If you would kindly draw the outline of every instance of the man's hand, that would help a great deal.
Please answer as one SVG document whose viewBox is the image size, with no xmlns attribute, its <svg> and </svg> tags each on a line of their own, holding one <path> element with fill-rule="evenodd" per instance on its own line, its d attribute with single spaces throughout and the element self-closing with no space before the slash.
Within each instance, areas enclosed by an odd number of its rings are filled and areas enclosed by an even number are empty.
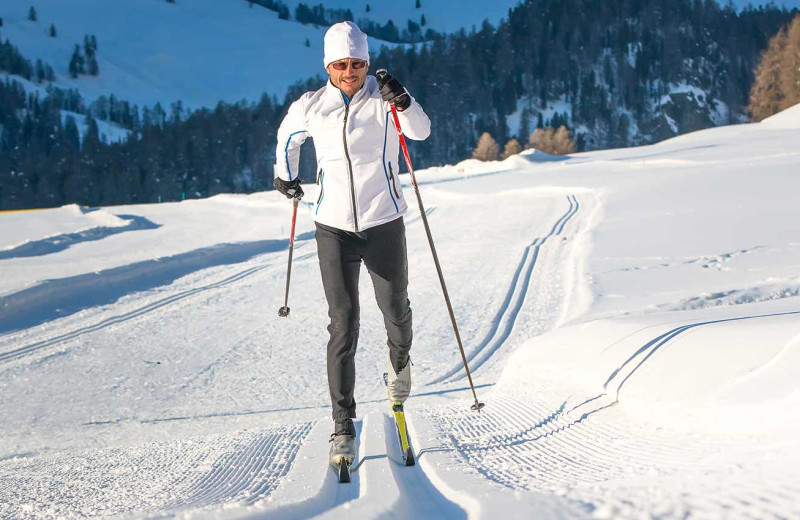
<svg viewBox="0 0 800 520">
<path fill-rule="evenodd" d="M 376 75 L 381 95 L 384 101 L 388 102 L 396 106 L 399 111 L 403 111 L 409 107 L 411 102 L 410 96 L 401 83 L 386 72 L 385 69 L 381 69 Z"/>
<path fill-rule="evenodd" d="M 274 181 L 274 187 L 281 193 L 290 199 L 296 198 L 297 200 L 301 199 L 304 193 L 300 185 L 300 181 L 299 177 L 294 179 L 293 181 L 285 181 L 277 176 Z"/>
</svg>

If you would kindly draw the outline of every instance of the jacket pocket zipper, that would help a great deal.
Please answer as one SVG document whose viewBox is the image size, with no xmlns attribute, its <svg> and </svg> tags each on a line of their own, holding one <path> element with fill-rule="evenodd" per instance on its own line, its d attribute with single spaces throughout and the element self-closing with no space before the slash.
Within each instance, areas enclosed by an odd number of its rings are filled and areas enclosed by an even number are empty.
<svg viewBox="0 0 800 520">
<path fill-rule="evenodd" d="M 388 163 L 390 177 L 392 186 L 394 190 L 395 196 L 398 200 L 400 197 L 395 182 L 395 180 L 392 168 L 391 162 Z"/>
<path fill-rule="evenodd" d="M 317 202 L 317 206 L 321 202 L 324 192 L 324 185 L 323 183 L 324 173 L 322 169 L 320 169 L 318 173 L 317 182 L 318 185 L 320 185 L 320 190 L 319 196 Z"/>
</svg>

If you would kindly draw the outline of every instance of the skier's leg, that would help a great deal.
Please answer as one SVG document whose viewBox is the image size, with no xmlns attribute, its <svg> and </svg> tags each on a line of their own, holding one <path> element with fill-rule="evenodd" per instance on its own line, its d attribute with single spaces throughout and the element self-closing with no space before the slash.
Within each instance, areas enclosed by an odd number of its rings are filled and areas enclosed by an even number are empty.
<svg viewBox="0 0 800 520">
<path fill-rule="evenodd" d="M 412 339 L 412 313 L 407 291 L 408 283 L 408 266 L 404 224 L 402 217 L 390 222 L 367 230 L 367 242 L 364 254 L 364 261 L 372 280 L 377 303 L 384 317 L 391 364 L 396 373 L 402 370 L 408 363 Z"/>
<path fill-rule="evenodd" d="M 355 375 L 355 354 L 357 346 L 359 330 L 359 317 L 358 284 L 361 256 L 354 246 L 352 234 L 334 228 L 316 224 L 316 238 L 322 279 L 329 310 L 330 323 L 328 327 L 330 337 L 327 347 L 327 367 L 329 387 L 333 411 L 332 415 L 335 422 L 356 417 L 356 405 L 354 397 Z"/>
</svg>

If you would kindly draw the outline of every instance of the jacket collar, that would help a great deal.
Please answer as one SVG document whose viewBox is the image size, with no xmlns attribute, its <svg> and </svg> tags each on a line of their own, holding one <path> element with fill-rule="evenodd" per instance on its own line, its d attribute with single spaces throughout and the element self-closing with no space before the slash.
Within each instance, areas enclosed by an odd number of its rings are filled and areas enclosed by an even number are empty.
<svg viewBox="0 0 800 520">
<path fill-rule="evenodd" d="M 374 76 L 368 75 L 363 86 L 350 100 L 350 105 L 352 106 L 362 100 L 367 98 L 372 97 L 373 93 L 377 91 L 377 82 Z M 344 105 L 345 103 L 342 91 L 337 87 L 333 85 L 329 78 L 326 83 L 325 88 L 325 96 L 329 103 L 330 102 Z"/>
</svg>

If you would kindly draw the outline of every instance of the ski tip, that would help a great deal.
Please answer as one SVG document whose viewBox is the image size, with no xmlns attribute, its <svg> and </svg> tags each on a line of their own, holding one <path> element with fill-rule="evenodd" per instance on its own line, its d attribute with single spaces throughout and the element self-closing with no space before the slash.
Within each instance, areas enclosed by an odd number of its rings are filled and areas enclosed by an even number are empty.
<svg viewBox="0 0 800 520">
<path fill-rule="evenodd" d="M 351 481 L 350 473 L 349 464 L 345 459 L 339 464 L 339 471 L 338 475 L 340 483 L 350 483 Z"/>
<path fill-rule="evenodd" d="M 407 467 L 416 465 L 415 464 L 415 456 L 413 451 L 411 447 L 409 447 L 406 452 L 405 457 L 405 466 Z"/>
</svg>

